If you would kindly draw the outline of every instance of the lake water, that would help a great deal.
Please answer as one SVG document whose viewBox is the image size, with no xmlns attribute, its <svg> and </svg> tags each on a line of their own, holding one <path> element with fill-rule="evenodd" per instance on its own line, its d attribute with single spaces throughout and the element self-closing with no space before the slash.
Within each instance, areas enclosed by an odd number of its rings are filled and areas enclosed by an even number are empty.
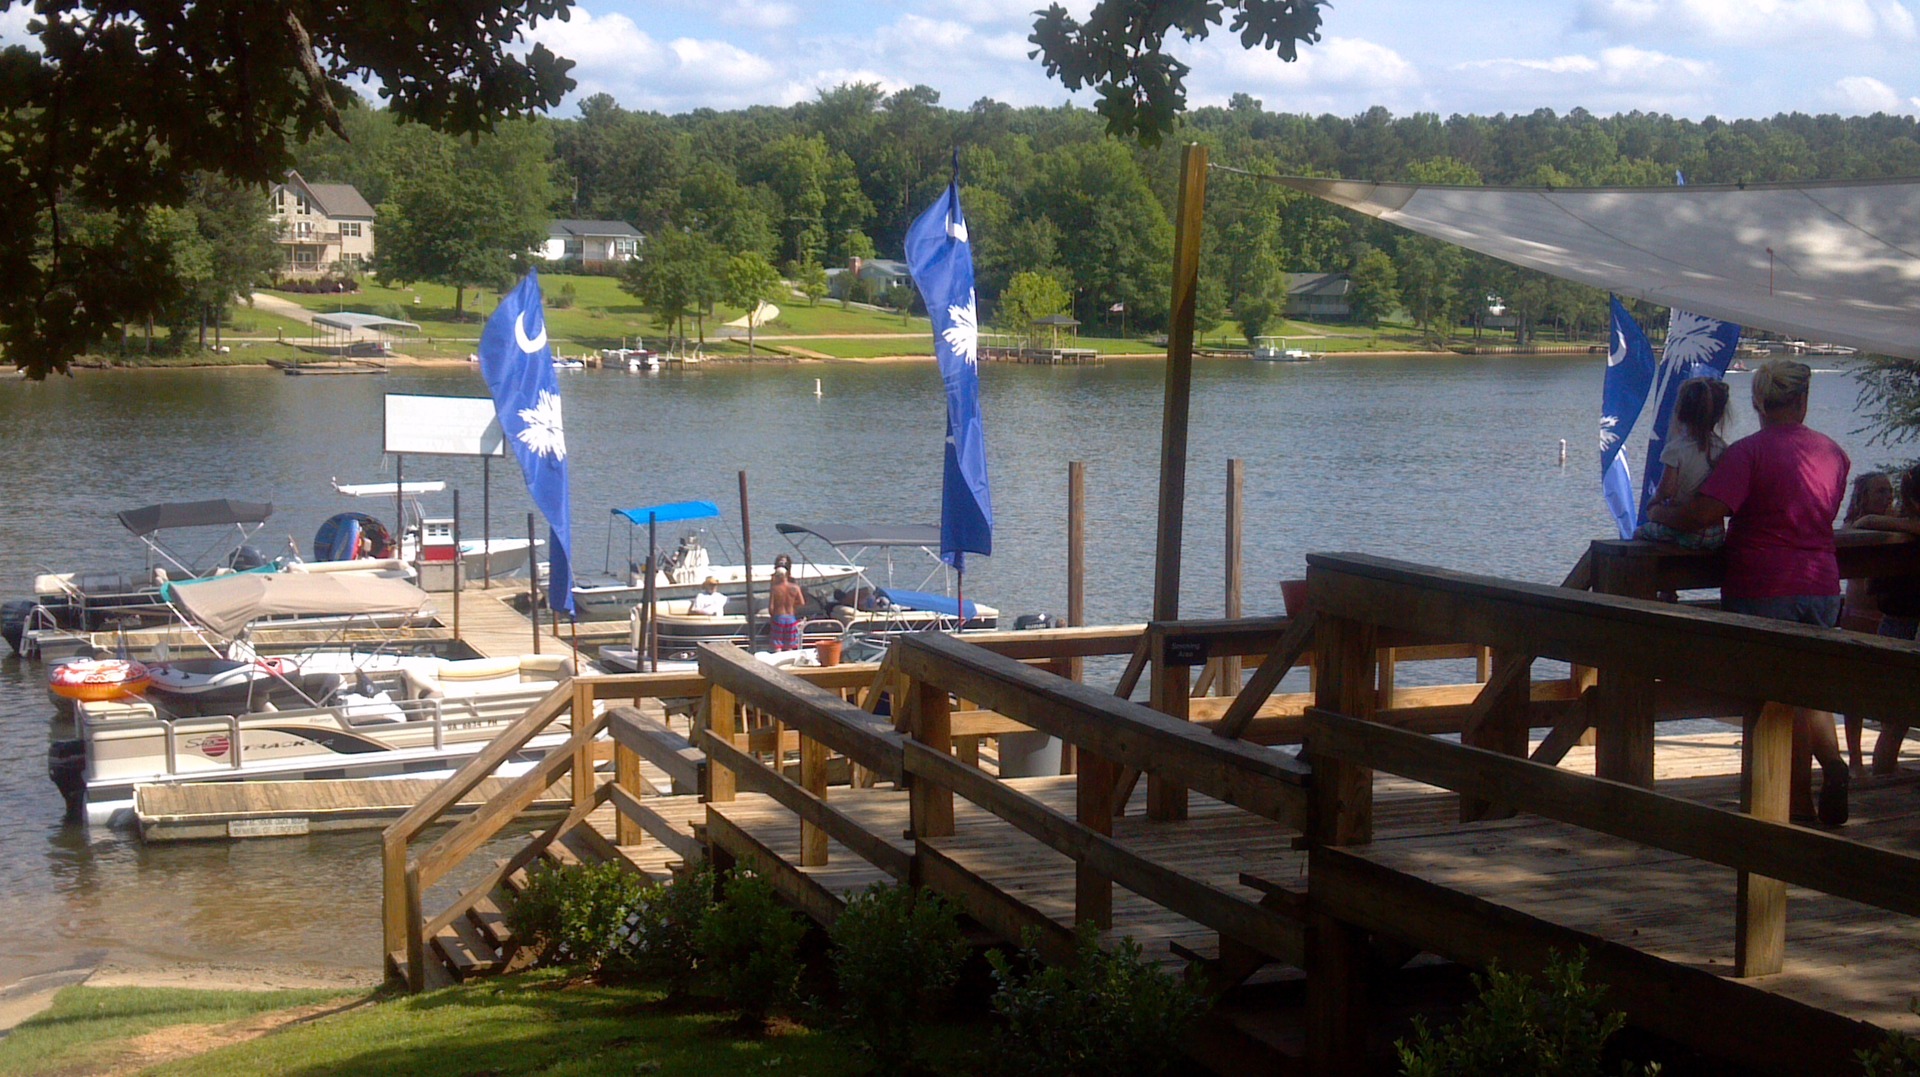
<svg viewBox="0 0 1920 1077">
<path fill-rule="evenodd" d="M 1279 579 L 1300 576 L 1307 550 L 1361 551 L 1551 583 L 1611 524 L 1598 497 L 1593 457 L 1602 360 L 1580 359 L 1366 359 L 1302 365 L 1202 362 L 1194 373 L 1183 614 L 1220 613 L 1226 461 L 1246 460 L 1248 613 L 1279 611 Z M 267 550 L 295 537 L 304 549 L 322 518 L 351 507 L 328 483 L 393 478 L 381 451 L 383 393 L 485 395 L 477 371 L 430 368 L 383 377 L 291 378 L 256 370 L 105 374 L 0 386 L 0 425 L 9 463 L 0 505 L 0 595 L 25 595 L 36 570 L 138 567 L 141 549 L 110 514 L 140 504 L 222 497 L 273 501 L 277 511 L 257 543 Z M 43 762 L 52 717 L 39 667 L 8 656 L 0 665 L 0 921 L 10 925 L 0 984 L 98 950 L 121 962 L 240 962 L 375 967 L 380 957 L 377 833 L 146 847 L 125 835 L 66 824 Z M 786 548 L 775 522 L 937 522 L 944 396 L 931 365 L 804 365 L 643 374 L 563 373 L 578 565 L 601 568 L 610 508 L 694 497 L 720 502 L 737 541 L 736 471 L 749 470 L 757 560 Z M 1144 620 L 1150 608 L 1163 364 L 1131 361 L 1096 367 L 987 366 L 981 370 L 996 518 L 995 556 L 971 561 L 966 592 L 1012 614 L 1064 610 L 1067 461 L 1089 462 L 1087 599 L 1092 623 Z M 1892 453 L 1864 447 L 1851 377 L 1816 378 L 1811 424 L 1842 441 L 1859 464 L 1882 464 Z M 473 460 L 410 458 L 407 478 L 444 478 L 462 490 L 466 534 L 478 533 L 480 464 Z M 512 463 L 495 466 L 494 527 L 499 534 L 523 534 L 528 505 Z M 1754 429 L 1739 374 L 1729 439 Z"/>
</svg>

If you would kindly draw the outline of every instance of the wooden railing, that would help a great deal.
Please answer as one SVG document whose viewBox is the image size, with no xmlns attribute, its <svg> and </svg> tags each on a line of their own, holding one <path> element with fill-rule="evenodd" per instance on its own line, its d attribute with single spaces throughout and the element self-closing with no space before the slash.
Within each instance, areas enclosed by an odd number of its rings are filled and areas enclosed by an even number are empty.
<svg viewBox="0 0 1920 1077">
<path fill-rule="evenodd" d="M 1437 623 L 1513 658 L 1516 668 L 1543 657 L 1595 667 L 1599 674 L 1593 711 L 1599 775 L 1591 779 L 1509 757 L 1525 753 L 1495 743 L 1451 745 L 1373 722 L 1373 700 L 1351 680 L 1321 693 L 1321 709 L 1308 715 L 1308 751 L 1326 777 L 1383 769 L 1493 803 L 1735 868 L 1740 880 L 1734 923 L 1736 970 L 1742 976 L 1779 971 L 1785 943 L 1785 885 L 1793 883 L 1904 913 L 1920 914 L 1920 859 L 1787 824 L 1792 718 L 1784 706 L 1893 715 L 1912 711 L 1912 686 L 1920 676 L 1920 646 L 1789 623 L 1478 577 L 1360 555 L 1310 555 L 1309 597 L 1322 626 L 1321 663 L 1361 671 L 1371 656 L 1371 635 Z M 1745 719 L 1741 814 L 1633 788 L 1651 785 L 1656 686 L 1673 686 L 1725 702 L 1724 714 Z M 1341 801 L 1335 818 L 1315 820 L 1334 845 L 1367 833 L 1370 799 Z M 1483 725 L 1517 725 L 1512 701 L 1487 707 Z"/>
<path fill-rule="evenodd" d="M 425 988 L 430 940 L 515 872 L 536 860 L 558 838 L 605 804 L 614 805 L 617 845 L 637 845 L 652 837 L 685 860 L 703 853 L 691 836 L 647 806 L 640 759 L 664 770 L 675 793 L 729 800 L 743 772 L 756 790 L 786 795 L 790 780 L 764 781 L 754 753 L 768 753 L 777 763 L 795 741 L 783 722 L 767 720 L 755 728 L 743 728 L 734 695 L 702 674 L 632 674 L 575 678 L 558 686 L 382 834 L 384 951 L 413 991 Z M 441 912 L 429 918 L 422 906 L 423 894 L 492 840 L 562 778 L 570 778 L 570 812 L 503 863 L 491 869 Z M 982 643 L 1008 654 L 1052 660 L 1133 652 L 1143 628 L 1137 625 L 982 634 Z M 865 770 L 896 781 L 900 775 L 897 750 L 892 765 L 866 751 L 867 741 L 828 732 L 806 737 L 801 748 L 802 785 L 824 790 L 826 747 L 849 755 Z M 535 740 L 563 734 L 564 741 L 552 746 L 493 799 L 425 846 L 417 847 L 430 827 L 508 761 L 525 758 Z M 821 693 L 844 709 L 849 706 L 838 693 L 875 694 L 877 666 L 846 665 L 780 673 L 780 684 Z M 641 700 L 701 699 L 693 730 L 696 744 L 639 711 Z M 808 842 L 824 860 L 824 828 L 839 824 L 807 808 L 810 815 Z M 994 735 L 998 727 L 986 720 L 971 737 Z M 611 754 L 611 774 L 596 774 L 596 765 Z"/>
</svg>

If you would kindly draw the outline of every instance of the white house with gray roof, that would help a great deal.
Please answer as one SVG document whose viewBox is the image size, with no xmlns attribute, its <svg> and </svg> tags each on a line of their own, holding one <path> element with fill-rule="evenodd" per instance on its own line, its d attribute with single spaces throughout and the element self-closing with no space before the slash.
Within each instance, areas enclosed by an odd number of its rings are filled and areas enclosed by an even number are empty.
<svg viewBox="0 0 1920 1077">
<path fill-rule="evenodd" d="M 270 216 L 277 228 L 277 240 L 284 254 L 282 272 L 292 276 L 320 276 L 337 265 L 364 267 L 374 255 L 374 209 L 351 184 L 311 183 L 291 171 L 285 181 L 274 185 L 269 194 Z"/>
<path fill-rule="evenodd" d="M 634 226 L 618 220 L 554 220 L 549 227 L 548 238 L 539 252 L 546 261 L 583 265 L 629 261 L 636 256 L 643 236 Z"/>
</svg>

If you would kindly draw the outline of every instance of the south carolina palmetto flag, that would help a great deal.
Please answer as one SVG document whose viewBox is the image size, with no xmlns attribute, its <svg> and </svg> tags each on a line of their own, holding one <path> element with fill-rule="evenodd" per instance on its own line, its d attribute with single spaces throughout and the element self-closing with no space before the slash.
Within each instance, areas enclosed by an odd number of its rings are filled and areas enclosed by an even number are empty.
<svg viewBox="0 0 1920 1077">
<path fill-rule="evenodd" d="M 1603 402 L 1600 420 L 1600 459 L 1603 496 L 1616 522 L 1620 538 L 1631 538 L 1638 523 L 1638 505 L 1625 457 L 1621 451 L 1644 406 L 1654 377 L 1655 363 L 1651 347 L 1639 326 L 1616 297 L 1610 297 L 1611 339 L 1603 388 Z"/>
<path fill-rule="evenodd" d="M 956 176 L 941 199 L 915 221 L 906 235 L 905 252 L 911 275 L 932 321 L 936 354 L 946 391 L 947 419 L 942 495 L 941 557 L 964 572 L 964 553 L 992 554 L 992 512 L 983 423 L 980 409 L 977 348 L 978 336 L 973 270 L 967 226 L 960 203 Z"/>
<path fill-rule="evenodd" d="M 542 297 L 536 272 L 531 272 L 503 298 L 484 328 L 478 350 L 481 370 L 495 403 L 498 420 L 522 470 L 532 501 L 549 523 L 549 608 L 574 613 L 570 559 L 570 501 L 562 405 L 544 321 Z"/>
</svg>

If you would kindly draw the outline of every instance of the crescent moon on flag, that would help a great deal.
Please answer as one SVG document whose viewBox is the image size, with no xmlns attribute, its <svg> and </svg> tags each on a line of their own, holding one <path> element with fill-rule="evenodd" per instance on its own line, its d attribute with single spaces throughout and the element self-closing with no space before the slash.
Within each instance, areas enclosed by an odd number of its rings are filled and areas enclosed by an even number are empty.
<svg viewBox="0 0 1920 1077">
<path fill-rule="evenodd" d="M 1626 358 L 1627 348 L 1624 332 L 1616 329 L 1614 347 L 1609 351 L 1608 366 L 1616 366 Z"/>
<path fill-rule="evenodd" d="M 525 353 L 532 354 L 544 349 L 547 345 L 548 341 L 547 333 L 543 326 L 538 336 L 530 339 L 526 334 L 524 328 L 524 310 L 514 320 L 514 335 L 517 346 Z"/>
</svg>

